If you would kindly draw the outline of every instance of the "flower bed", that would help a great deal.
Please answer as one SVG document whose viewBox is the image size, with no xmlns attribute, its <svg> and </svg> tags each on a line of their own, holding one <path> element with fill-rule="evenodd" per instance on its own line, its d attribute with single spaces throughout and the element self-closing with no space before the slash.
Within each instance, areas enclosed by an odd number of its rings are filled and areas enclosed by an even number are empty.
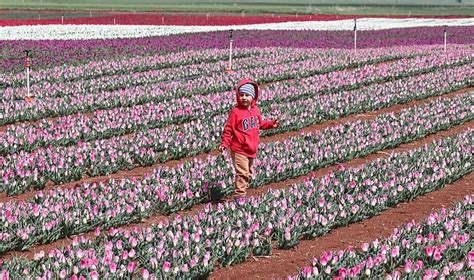
<svg viewBox="0 0 474 280">
<path fill-rule="evenodd" d="M 187 208 L 195 204 L 209 201 L 208 190 L 213 187 L 226 195 L 233 190 L 232 168 L 228 161 L 220 157 L 209 156 L 206 160 L 195 160 L 172 168 L 161 167 L 146 175 L 143 179 L 129 178 L 97 184 L 83 184 L 80 188 L 52 190 L 46 193 L 38 192 L 33 200 L 26 202 L 10 202 L 0 205 L 0 220 L 5 224 L 0 244 L 0 252 L 15 249 L 25 249 L 37 242 L 46 243 L 62 237 L 88 231 L 98 226 L 105 228 L 139 220 L 157 211 L 165 214 Z M 276 142 L 262 145 L 260 158 L 255 161 L 255 178 L 251 184 L 252 188 L 268 183 L 283 180 L 304 174 L 327 165 L 361 156 L 422 137 L 468 119 L 472 119 L 472 97 L 467 93 L 463 97 L 451 98 L 404 110 L 397 115 L 389 114 L 381 115 L 374 120 L 351 122 L 316 133 L 291 138 L 283 142 Z M 472 161 L 469 153 L 464 153 L 465 157 Z M 469 149 L 470 145 L 464 145 L 461 149 Z M 74 172 L 71 167 L 65 171 Z M 472 135 L 472 130 L 466 133 Z"/>
<path fill-rule="evenodd" d="M 344 250 L 336 251 L 327 251 L 319 257 L 312 260 L 312 266 L 303 267 L 297 275 L 287 277 L 288 280 L 295 279 L 361 278 L 410 279 L 466 279 L 473 276 L 474 262 L 474 252 L 472 246 L 472 232 L 473 206 L 474 196 L 466 196 L 463 201 L 450 208 L 431 213 L 423 222 L 419 223 L 413 221 L 394 229 L 392 235 L 385 239 L 381 240 L 376 239 L 369 243 L 365 243 L 357 251 L 351 246 Z"/>
<path fill-rule="evenodd" d="M 79 142 L 76 146 L 40 148 L 31 153 L 10 154 L 2 159 L 2 188 L 11 194 L 34 187 L 41 188 L 49 179 L 57 183 L 80 179 L 86 175 L 92 176 L 108 174 L 124 168 L 132 168 L 136 165 L 149 165 L 154 163 L 158 160 L 164 161 L 170 159 L 192 155 L 215 148 L 218 143 L 218 136 L 221 128 L 226 119 L 226 114 L 213 117 L 209 121 L 217 125 L 211 127 L 204 125 L 208 120 L 204 119 L 182 126 L 178 129 L 171 127 L 158 130 L 152 130 L 132 136 L 115 137 L 107 140 L 99 140 L 87 143 Z M 321 101 L 316 101 L 313 107 L 302 107 L 310 111 L 300 110 L 287 110 L 288 104 L 273 108 L 275 113 L 278 109 L 278 114 L 282 121 L 281 131 L 299 129 L 299 126 L 294 127 L 291 120 L 300 117 L 302 113 L 315 115 L 319 118 L 303 122 L 302 126 L 321 121 L 325 117 L 320 112 Z M 328 118 L 337 118 L 346 112 L 350 112 L 353 99 L 348 99 L 342 108 L 340 103 L 332 104 L 333 108 L 339 108 L 339 113 L 334 113 Z M 450 87 L 438 89 L 438 94 L 458 88 L 463 85 L 462 81 L 455 80 Z M 68 129 L 69 125 L 64 125 L 64 129 L 69 135 L 74 130 Z M 104 123 L 112 127 L 112 122 L 105 122 L 97 121 L 98 124 Z M 370 100 L 372 95 L 365 93 L 365 100 Z M 427 85 L 422 82 L 420 88 Z M 18 135 L 10 139 L 19 139 Z M 211 134 L 211 138 L 202 136 Z M 419 91 L 416 87 L 412 92 Z M 359 104 L 365 102 L 359 100 Z M 363 107 L 358 109 L 364 111 Z"/>
<path fill-rule="evenodd" d="M 0 157 L 2 169 L 2 180 L 0 185 L 2 190 L 10 194 L 22 192 L 31 188 L 42 188 L 48 180 L 59 183 L 82 179 L 86 175 L 93 176 L 109 174 L 125 168 L 131 169 L 137 165 L 151 165 L 159 159 L 163 160 L 195 154 L 211 148 L 217 144 L 217 133 L 205 133 L 206 129 L 219 130 L 223 125 L 207 126 L 197 126 L 193 125 L 184 128 L 191 129 L 191 133 L 184 134 L 177 130 L 178 138 L 173 138 L 175 150 L 170 150 L 165 142 L 169 138 L 167 134 L 161 134 L 150 137 L 136 138 L 127 136 L 121 137 L 115 137 L 105 140 L 99 140 L 87 143 L 79 142 L 74 146 L 41 148 L 30 153 L 9 154 L 5 157 Z M 103 123 L 112 128 L 117 125 L 123 125 L 118 123 L 99 121 L 98 124 Z M 225 122 L 225 116 L 220 116 L 220 122 L 211 122 L 217 124 Z M 164 144 L 161 149 L 152 143 Z M 201 135 L 214 135 L 212 139 Z M 291 122 L 287 129 L 292 130 Z M 185 138 L 187 142 L 183 142 L 183 134 Z M 289 117 L 281 118 L 287 120 Z"/>
<path fill-rule="evenodd" d="M 383 210 L 441 187 L 472 171 L 472 159 L 470 153 L 473 143 L 473 131 L 470 130 L 411 151 L 392 155 L 388 158 L 375 161 L 359 167 L 337 171 L 320 179 L 312 178 L 287 190 L 270 191 L 259 197 L 239 200 L 234 203 L 219 204 L 216 208 L 208 204 L 205 209 L 192 216 L 178 216 L 170 221 L 144 228 L 120 229 L 111 228 L 102 234 L 99 229 L 96 233 L 100 236 L 95 240 L 77 237 L 73 241 L 72 245 L 45 253 L 40 251 L 33 261 L 19 258 L 1 263 L 2 274 L 14 278 L 21 278 L 27 276 L 51 277 L 55 275 L 78 277 L 131 277 L 140 270 L 142 278 L 189 278 L 204 277 L 211 273 L 216 262 L 223 266 L 244 262 L 251 252 L 255 255 L 270 255 L 274 240 L 279 248 L 290 248 L 296 245 L 301 237 L 310 238 L 327 233 L 331 229 L 378 214 Z"/>
<path fill-rule="evenodd" d="M 159 70 L 197 64 L 203 64 L 201 67 L 207 63 L 214 63 L 228 60 L 228 50 L 212 49 L 214 50 L 194 50 L 183 52 L 177 52 L 170 54 L 161 55 L 139 56 L 122 59 L 104 59 L 97 61 L 90 61 L 84 64 L 76 65 L 64 65 L 32 71 L 30 75 L 30 84 L 33 85 L 41 82 L 60 83 L 71 81 L 95 79 L 104 76 L 110 76 L 120 74 L 129 74 L 137 72 L 144 72 L 152 70 Z M 259 57 L 270 52 L 278 52 L 278 49 L 237 49 L 232 55 L 238 62 L 240 58 L 247 58 L 253 56 Z M 13 87 L 26 86 L 25 75 L 23 72 L 6 76 L 2 82 L 4 87 Z M 9 99 L 9 96 L 2 96 L 3 99 Z M 300 53 L 305 54 L 304 50 Z"/>
<path fill-rule="evenodd" d="M 323 15 L 325 14 L 301 15 L 266 15 L 224 15 L 211 13 L 207 14 L 175 14 L 145 13 L 141 12 L 137 13 L 115 13 L 109 14 L 105 13 L 96 17 L 97 10 L 92 17 L 92 11 L 89 15 L 75 16 L 64 16 L 64 24 L 84 24 L 88 25 L 93 24 L 108 24 L 117 23 L 131 25 L 168 25 L 191 26 L 226 26 L 250 24 L 272 23 L 298 21 L 331 21 L 364 18 L 364 16 L 356 15 Z M 61 24 L 61 15 L 59 11 L 54 18 L 48 17 L 49 18 L 38 19 L 38 14 L 32 13 L 29 18 L 0 20 L 0 26 L 40 25 Z M 454 19 L 463 17 L 457 16 L 392 16 L 388 18 L 405 19 L 404 18 Z"/>
<path fill-rule="evenodd" d="M 207 118 L 221 114 L 219 118 L 224 118 L 222 113 L 230 108 L 234 101 L 234 93 L 222 93 L 215 95 L 195 96 L 188 98 L 173 99 L 161 104 L 148 103 L 127 108 L 117 108 L 112 110 L 96 111 L 94 115 L 90 117 L 82 115 L 70 115 L 51 121 L 43 121 L 38 125 L 30 124 L 10 125 L 0 138 L 4 144 L 0 148 L 0 154 L 11 153 L 21 150 L 32 151 L 42 146 L 57 145 L 66 145 L 83 141 L 97 140 L 132 132 L 144 128 L 148 129 L 187 122 L 198 119 Z M 431 61 L 427 64 L 422 64 L 418 59 L 408 64 L 406 60 L 376 67 L 366 67 L 337 71 L 311 78 L 288 82 L 276 83 L 262 93 L 259 104 L 265 113 L 268 105 L 282 102 L 302 101 L 313 96 L 349 89 L 358 88 L 368 84 L 385 80 L 394 79 L 431 71 L 466 63 L 471 60 L 460 61 L 454 57 L 450 65 Z M 27 108 L 5 107 L 6 113 L 11 120 L 36 118 L 43 116 L 29 110 L 34 107 L 37 113 L 43 110 L 47 111 L 51 108 L 68 108 L 68 105 L 60 102 L 46 102 L 44 107 L 30 104 Z M 149 101 L 168 97 L 173 98 L 177 93 L 166 93 L 162 91 L 155 92 L 156 97 L 145 90 L 141 96 Z M 126 93 L 118 99 L 110 98 L 114 95 L 106 95 L 104 101 L 110 104 L 116 102 L 110 100 L 128 100 Z M 465 74 L 456 72 L 457 83 L 465 80 Z M 130 91 L 130 95 L 137 95 L 137 90 Z M 419 64 L 418 68 L 413 68 L 413 64 Z M 82 107 L 73 103 L 70 108 L 75 106 Z M 280 118 L 287 114 L 282 112 L 283 116 L 276 116 Z M 353 79 L 347 79 L 352 75 Z M 87 101 L 81 100 L 81 104 Z"/>
<path fill-rule="evenodd" d="M 267 77 L 261 77 L 261 82 L 268 82 L 286 78 L 311 76 L 332 68 L 341 69 L 346 67 L 374 63 L 380 60 L 408 57 L 420 54 L 419 50 L 412 50 L 406 54 L 396 54 L 397 49 L 383 49 L 381 50 L 370 50 L 359 55 L 352 55 L 347 51 L 335 51 L 314 52 L 311 56 L 300 59 L 289 53 L 279 61 L 262 52 L 260 56 L 248 57 L 242 61 L 236 60 L 237 66 L 235 70 L 241 70 L 229 76 L 222 73 L 226 68 L 226 61 L 219 64 L 211 63 L 204 63 L 204 65 L 186 65 L 174 68 L 120 74 L 108 76 L 100 76 L 95 79 L 82 79 L 66 82 L 51 82 L 47 81 L 32 85 L 30 90 L 36 98 L 72 96 L 78 96 L 93 93 L 100 94 L 105 91 L 128 89 L 132 90 L 139 86 L 143 86 L 142 90 L 150 91 L 168 89 L 167 84 L 173 83 L 175 85 L 189 80 L 192 84 L 196 81 L 203 83 L 214 83 L 210 88 L 216 87 L 215 82 L 223 79 L 227 82 L 236 82 L 236 75 L 258 77 L 265 73 Z M 4 100 L 21 99 L 27 94 L 27 86 L 16 88 L 6 88 L 4 96 Z M 280 69 L 275 73 L 268 73 L 270 69 L 274 69 L 276 64 Z M 218 85 L 226 89 L 230 89 L 231 85 Z"/>
<path fill-rule="evenodd" d="M 363 16 L 351 15 L 301 15 L 297 16 L 281 15 L 274 16 L 268 15 L 248 15 L 244 16 L 238 15 L 217 15 L 213 14 L 207 15 L 200 14 L 192 15 L 193 14 L 185 15 L 175 14 L 145 13 L 142 12 L 138 13 L 117 13 L 110 15 L 105 14 L 100 16 L 88 17 L 64 17 L 64 24 L 111 24 L 115 21 L 117 23 L 131 25 L 169 25 L 192 26 L 212 26 L 252 24 L 269 23 L 296 21 L 314 21 L 339 20 L 359 18 Z M 55 19 L 48 18 L 40 19 L 35 18 L 25 19 L 16 19 L 0 20 L 0 26 L 40 25 L 61 24 L 61 15 L 58 13 Z M 438 18 L 460 18 L 455 16 L 449 17 L 435 17 Z M 394 16 L 393 18 L 406 18 Z M 37 13 L 32 16 L 37 18 Z"/>
</svg>

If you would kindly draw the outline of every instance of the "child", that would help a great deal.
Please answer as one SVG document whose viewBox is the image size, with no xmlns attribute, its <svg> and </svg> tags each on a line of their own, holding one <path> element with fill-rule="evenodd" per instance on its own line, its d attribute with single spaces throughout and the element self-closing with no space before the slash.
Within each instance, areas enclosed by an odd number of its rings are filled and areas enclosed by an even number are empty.
<svg viewBox="0 0 474 280">
<path fill-rule="evenodd" d="M 239 197 L 246 196 L 246 194 L 251 175 L 251 167 L 256 156 L 259 143 L 259 133 L 260 129 L 265 129 L 276 128 L 280 125 L 278 120 L 267 121 L 263 120 L 259 109 L 256 105 L 259 94 L 258 86 L 255 82 L 248 79 L 245 79 L 239 82 L 236 91 L 236 95 L 237 105 L 232 108 L 222 134 L 222 142 L 218 150 L 222 152 L 229 148 L 236 175 L 235 180 L 235 194 Z"/>
</svg>

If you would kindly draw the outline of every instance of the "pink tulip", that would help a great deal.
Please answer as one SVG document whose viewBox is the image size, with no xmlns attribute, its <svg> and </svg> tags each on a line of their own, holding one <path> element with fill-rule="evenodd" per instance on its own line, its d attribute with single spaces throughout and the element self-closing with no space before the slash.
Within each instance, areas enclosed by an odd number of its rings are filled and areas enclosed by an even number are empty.
<svg viewBox="0 0 474 280">
<path fill-rule="evenodd" d="M 363 252 L 367 252 L 369 248 L 369 244 L 367 243 L 363 243 L 361 246 L 361 248 Z"/>
<path fill-rule="evenodd" d="M 328 262 L 328 260 L 325 254 L 319 259 L 319 263 L 320 262 L 322 266 L 326 266 Z"/>
<path fill-rule="evenodd" d="M 99 275 L 97 271 L 93 271 L 89 273 L 89 275 L 91 278 L 91 279 L 95 280 L 99 279 Z"/>
<path fill-rule="evenodd" d="M 127 269 L 129 273 L 133 273 L 134 272 L 136 267 L 136 263 L 134 261 L 130 262 L 127 266 Z"/>
<path fill-rule="evenodd" d="M 470 251 L 468 254 L 468 264 L 471 269 L 474 268 L 474 251 Z"/>
<path fill-rule="evenodd" d="M 111 273 L 115 273 L 117 270 L 117 264 L 113 263 L 111 263 L 109 267 Z"/>
<path fill-rule="evenodd" d="M 312 276 L 312 267 L 306 266 L 305 265 L 302 269 L 302 273 L 304 277 L 308 277 Z"/>
<path fill-rule="evenodd" d="M 422 261 L 420 260 L 419 260 L 415 262 L 414 269 L 415 272 L 421 270 L 423 267 L 424 266 Z"/>
<path fill-rule="evenodd" d="M 433 254 L 434 250 L 432 247 L 428 246 L 427 245 L 424 249 L 424 250 L 427 256 L 428 255 L 430 258 Z"/>
<path fill-rule="evenodd" d="M 347 272 L 346 268 L 340 268 L 338 271 L 338 276 L 342 278 L 343 279 L 347 276 Z"/>
<path fill-rule="evenodd" d="M 405 273 L 407 273 L 407 274 L 412 272 L 412 264 L 411 260 L 407 260 L 405 264 L 404 269 Z"/>
<path fill-rule="evenodd" d="M 433 257 L 435 261 L 440 261 L 442 257 L 441 252 L 436 248 L 433 254 Z"/>
<path fill-rule="evenodd" d="M 392 248 L 391 253 L 391 257 L 395 257 L 399 256 L 399 246 L 394 246 L 396 247 Z"/>
<path fill-rule="evenodd" d="M 143 269 L 142 274 L 143 279 L 148 279 L 150 278 L 150 274 L 148 270 L 147 269 Z"/>
<path fill-rule="evenodd" d="M 169 262 L 165 261 L 163 264 L 163 270 L 165 273 L 169 272 L 171 268 L 171 264 Z"/>
</svg>

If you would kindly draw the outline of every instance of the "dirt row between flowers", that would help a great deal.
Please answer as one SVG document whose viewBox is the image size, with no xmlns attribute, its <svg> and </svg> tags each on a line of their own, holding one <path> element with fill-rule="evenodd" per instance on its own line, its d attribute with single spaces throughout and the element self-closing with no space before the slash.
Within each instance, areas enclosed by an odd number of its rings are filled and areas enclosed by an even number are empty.
<svg viewBox="0 0 474 280">
<path fill-rule="evenodd" d="M 388 238 L 395 228 L 401 226 L 412 220 L 421 221 L 434 211 L 451 206 L 454 202 L 461 201 L 467 195 L 474 195 L 474 173 L 472 172 L 459 180 L 446 186 L 440 190 L 421 196 L 410 202 L 404 202 L 372 218 L 330 231 L 329 233 L 313 240 L 301 240 L 299 245 L 290 250 L 274 249 L 271 256 L 257 257 L 250 257 L 242 264 L 216 269 L 208 279 L 275 279 L 297 274 L 299 269 L 305 266 L 311 266 L 311 259 L 315 257 L 319 258 L 326 250 L 343 250 L 352 245 L 357 250 L 364 243 L 368 243 L 375 239 Z"/>
<path fill-rule="evenodd" d="M 403 144 L 393 149 L 388 149 L 371 154 L 367 156 L 354 159 L 343 163 L 346 168 L 357 166 L 374 160 L 378 158 L 385 158 L 391 153 L 414 149 L 432 141 L 456 134 L 468 128 L 474 128 L 474 120 L 460 125 L 455 126 L 445 131 L 439 132 L 418 140 L 409 143 Z M 278 189 L 287 188 L 292 184 L 302 182 L 308 176 L 314 176 L 319 177 L 330 173 L 337 168 L 340 164 L 335 164 L 324 168 L 320 169 L 305 175 L 295 178 L 276 183 L 269 184 L 255 189 L 250 189 L 248 195 L 251 196 L 257 196 L 268 191 L 270 189 Z M 47 252 L 52 249 L 71 244 L 71 237 L 67 237 L 48 244 L 34 246 L 25 252 L 11 251 L 3 255 L 1 259 L 10 259 L 15 256 L 22 256 L 30 259 L 36 253 L 42 251 Z M 204 204 L 194 205 L 190 210 L 180 211 L 171 215 L 167 216 L 156 214 L 136 224 L 130 224 L 122 226 L 124 228 L 139 227 L 146 227 L 164 220 L 172 219 L 178 215 L 192 215 L 204 208 Z M 280 141 L 286 139 L 290 133 L 267 137 L 264 141 L 269 142 L 271 138 L 274 141 Z M 363 118 L 368 119 L 381 113 L 377 111 L 369 114 L 350 116 L 352 120 Z M 331 124 L 325 124 L 313 127 L 313 131 L 319 130 L 325 127 L 336 125 L 347 120 L 342 119 Z M 81 235 L 94 239 L 95 235 L 94 230 Z M 406 107 L 401 105 L 397 105 L 400 109 Z M 387 108 L 387 110 L 396 111 L 392 108 Z M 306 128 L 304 132 L 311 132 Z M 295 267 L 299 262 L 294 264 Z M 275 252 L 282 253 L 277 250 Z M 469 194 L 464 192 L 462 194 Z M 280 250 L 283 252 L 286 250 Z"/>
<path fill-rule="evenodd" d="M 260 142 L 265 143 L 280 141 L 290 137 L 299 135 L 304 132 L 305 133 L 312 132 L 339 125 L 343 123 L 352 121 L 372 119 L 381 114 L 397 112 L 403 109 L 424 104 L 437 99 L 457 96 L 470 91 L 474 91 L 474 87 L 466 88 L 447 94 L 440 96 L 431 97 L 420 100 L 411 101 L 403 104 L 399 104 L 385 108 L 360 114 L 354 114 L 335 120 L 324 121 L 323 123 L 309 126 L 297 131 L 282 133 L 262 138 Z M 178 164 L 187 162 L 196 159 L 204 159 L 211 155 L 215 156 L 219 153 L 215 150 L 208 153 L 202 153 L 195 156 L 188 157 L 177 160 L 173 160 L 162 163 L 156 163 L 150 166 L 142 167 L 137 167 L 131 170 L 121 170 L 115 173 L 103 176 L 91 177 L 84 178 L 80 180 L 58 185 L 54 185 L 50 181 L 42 191 L 46 192 L 57 188 L 66 189 L 79 187 L 83 183 L 106 182 L 110 179 L 119 179 L 125 177 L 134 177 L 141 178 L 145 174 L 153 171 L 154 169 L 162 167 L 172 167 Z M 5 193 L 0 193 L 0 203 L 10 201 L 17 201 L 26 200 L 34 197 L 36 191 L 33 190 L 25 193 L 13 196 L 9 196 Z"/>
</svg>

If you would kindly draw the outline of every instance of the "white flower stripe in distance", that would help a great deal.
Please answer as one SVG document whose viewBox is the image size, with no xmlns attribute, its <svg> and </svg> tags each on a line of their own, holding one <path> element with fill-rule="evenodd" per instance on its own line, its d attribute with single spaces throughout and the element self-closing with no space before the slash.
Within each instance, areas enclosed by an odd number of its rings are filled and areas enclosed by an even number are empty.
<svg viewBox="0 0 474 280">
<path fill-rule="evenodd" d="M 0 38 L 7 40 L 38 40 L 59 39 L 63 40 L 70 39 L 76 40 L 99 39 L 126 38 L 130 38 L 158 36 L 187 33 L 235 30 L 352 30 L 354 25 L 354 20 L 342 20 L 338 21 L 311 21 L 245 25 L 219 26 L 164 26 L 142 25 L 46 25 L 24 26 L 12 26 L 0 27 Z M 373 30 L 430 26 L 470 26 L 474 25 L 474 20 L 471 18 L 455 19 L 395 19 L 373 18 L 363 18 L 357 20 L 357 26 L 358 30 Z"/>
</svg>

